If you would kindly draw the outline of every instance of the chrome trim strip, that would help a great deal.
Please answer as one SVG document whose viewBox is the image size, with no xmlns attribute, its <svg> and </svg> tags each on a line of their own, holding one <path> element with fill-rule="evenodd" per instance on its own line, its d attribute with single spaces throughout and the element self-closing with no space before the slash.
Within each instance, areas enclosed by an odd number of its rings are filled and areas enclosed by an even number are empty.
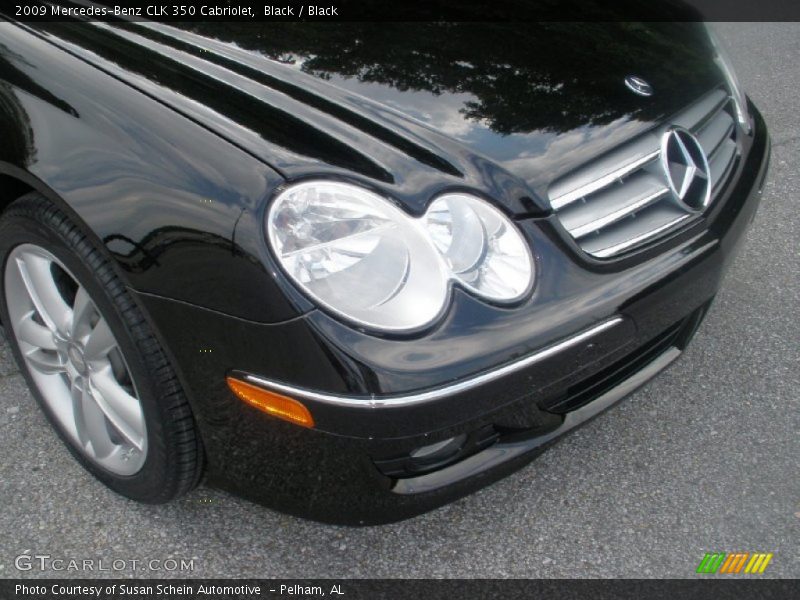
<svg viewBox="0 0 800 600">
<path fill-rule="evenodd" d="M 447 386 L 437 388 L 422 392 L 404 395 L 382 396 L 355 396 L 347 397 L 339 395 L 322 393 L 273 381 L 250 374 L 244 374 L 245 381 L 296 398 L 304 399 L 341 406 L 370 409 L 404 407 L 438 400 L 442 398 L 464 392 L 484 384 L 491 382 L 553 356 L 623 322 L 623 317 L 615 316 L 575 335 L 516 361 Z"/>
<path fill-rule="evenodd" d="M 617 244 L 599 250 L 589 251 L 585 251 L 591 255 L 602 258 L 606 258 L 620 253 L 627 249 L 636 245 L 645 240 L 655 236 L 670 229 L 680 223 L 691 217 L 697 217 L 697 215 L 685 214 L 661 226 L 646 232 L 640 235 Z"/>
<path fill-rule="evenodd" d="M 727 142 L 732 142 L 733 146 L 730 150 L 730 157 L 727 159 L 723 168 L 716 178 L 712 170 L 710 174 L 712 186 L 712 195 L 719 191 L 720 187 L 726 183 L 729 179 L 739 153 L 739 146 L 733 138 L 725 138 L 718 146 L 713 156 L 709 157 L 709 165 L 714 164 L 715 169 L 721 157 L 724 158 L 725 146 L 731 147 Z"/>
<path fill-rule="evenodd" d="M 730 96 L 729 92 L 725 90 L 723 86 L 718 86 L 672 117 L 667 120 L 674 125 L 681 126 L 694 131 L 702 127 L 706 120 L 712 117 L 730 100 Z"/>
<path fill-rule="evenodd" d="M 732 97 L 725 92 L 722 93 L 724 94 L 714 106 L 693 123 L 689 124 L 685 127 L 697 135 L 710 124 L 717 115 L 724 110 L 727 104 L 731 101 Z M 717 93 L 712 91 L 712 95 Z"/>
<path fill-rule="evenodd" d="M 604 175 L 593 181 L 573 190 L 551 200 L 551 205 L 553 209 L 558 210 L 580 198 L 589 195 L 606 187 L 615 181 L 622 178 L 629 173 L 658 158 L 660 154 L 660 150 L 656 150 L 630 162 L 617 169 Z"/>
<path fill-rule="evenodd" d="M 568 413 L 562 423 L 557 429 L 538 437 L 507 443 L 501 442 L 459 462 L 432 473 L 412 478 L 397 479 L 392 492 L 402 495 L 408 495 L 426 492 L 450 485 L 466 478 L 483 472 L 511 459 L 539 448 L 602 412 L 645 383 L 665 368 L 681 355 L 681 350 L 672 346 L 639 371 L 593 401 L 574 411 Z"/>
<path fill-rule="evenodd" d="M 735 128 L 736 120 L 726 110 L 721 110 L 707 121 L 695 134 L 697 138 L 704 150 L 708 159 L 710 160 L 720 144 L 730 137 Z M 727 122 L 725 129 L 710 149 L 705 146 L 703 142 L 708 142 L 707 136 L 713 133 L 712 129 L 720 115 L 724 115 L 728 119 L 723 119 L 723 122 Z"/>
<path fill-rule="evenodd" d="M 732 134 L 734 133 L 735 125 L 735 120 L 732 119 L 728 125 L 725 132 L 724 136 L 719 140 L 711 151 L 707 153 L 708 160 L 711 161 L 716 154 L 727 139 L 732 139 Z"/>
<path fill-rule="evenodd" d="M 568 230 L 573 237 L 578 239 L 615 223 L 668 195 L 671 191 L 665 187 L 664 188 L 645 197 L 631 204 L 621 208 L 586 224 L 570 230 Z"/>
</svg>

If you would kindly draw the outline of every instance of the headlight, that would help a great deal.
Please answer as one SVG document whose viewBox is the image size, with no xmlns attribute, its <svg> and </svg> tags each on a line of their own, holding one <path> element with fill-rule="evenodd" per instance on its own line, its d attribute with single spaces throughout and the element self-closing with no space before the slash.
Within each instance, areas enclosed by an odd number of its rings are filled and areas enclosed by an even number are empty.
<svg viewBox="0 0 800 600">
<path fill-rule="evenodd" d="M 421 327 L 435 319 L 442 312 L 448 296 L 447 276 L 431 242 L 410 217 L 386 200 L 367 190 L 344 183 L 319 181 L 296 184 L 280 194 L 269 211 L 268 222 L 269 240 L 282 266 L 293 280 L 310 296 L 325 307 L 357 323 L 384 330 L 407 330 Z"/>
<path fill-rule="evenodd" d="M 737 120 L 746 133 L 749 133 L 750 129 L 749 115 L 747 109 L 747 99 L 734 70 L 728 53 L 724 45 L 712 27 L 707 24 L 706 27 L 711 43 L 715 52 L 715 60 L 720 68 L 723 72 L 726 79 L 727 85 L 733 97 L 737 115 Z"/>
<path fill-rule="evenodd" d="M 421 219 L 412 217 L 381 196 L 351 184 L 326 181 L 312 181 L 294 185 L 278 195 L 267 214 L 267 231 L 269 242 L 281 266 L 295 283 L 317 303 L 347 319 L 368 327 L 388 331 L 407 331 L 425 327 L 441 315 L 448 301 L 451 280 L 457 280 L 477 295 L 498 302 L 511 302 L 521 299 L 531 288 L 533 281 L 533 261 L 526 243 L 517 229 L 503 214 L 480 199 L 462 194 L 450 194 L 439 197 Z"/>
<path fill-rule="evenodd" d="M 516 301 L 526 294 L 533 280 L 533 265 L 527 245 L 511 222 L 499 211 L 480 199 L 462 194 L 449 194 L 440 197 L 432 203 L 425 217 L 426 226 L 437 248 L 443 256 L 452 275 L 473 292 L 488 299 L 500 302 Z"/>
</svg>

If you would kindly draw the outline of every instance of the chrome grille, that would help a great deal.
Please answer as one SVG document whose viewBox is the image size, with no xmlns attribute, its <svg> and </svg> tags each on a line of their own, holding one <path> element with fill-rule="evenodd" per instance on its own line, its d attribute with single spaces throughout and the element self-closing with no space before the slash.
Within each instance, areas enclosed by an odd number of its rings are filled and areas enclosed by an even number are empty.
<svg viewBox="0 0 800 600">
<path fill-rule="evenodd" d="M 549 190 L 550 203 L 561 223 L 584 251 L 601 259 L 620 254 L 699 217 L 674 200 L 661 165 L 661 135 L 672 126 L 684 127 L 696 136 L 708 159 L 710 172 L 712 202 L 731 174 L 738 154 L 733 102 L 727 91 L 718 88 L 675 116 L 668 124 L 612 151 L 555 182 Z"/>
</svg>

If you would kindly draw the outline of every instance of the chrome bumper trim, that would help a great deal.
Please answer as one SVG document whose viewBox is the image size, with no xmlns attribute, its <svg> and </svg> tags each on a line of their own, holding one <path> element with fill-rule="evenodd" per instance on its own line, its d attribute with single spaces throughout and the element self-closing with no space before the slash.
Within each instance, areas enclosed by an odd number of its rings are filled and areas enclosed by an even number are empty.
<svg viewBox="0 0 800 600">
<path fill-rule="evenodd" d="M 422 392 L 404 395 L 370 396 L 344 396 L 318 392 L 266 379 L 255 375 L 245 374 L 244 379 L 250 383 L 294 398 L 303 399 L 341 406 L 370 409 L 401 407 L 435 401 L 439 399 L 457 394 L 496 380 L 553 356 L 564 350 L 579 344 L 623 322 L 623 317 L 615 316 L 575 335 L 523 358 L 494 369 L 460 381 L 456 383 Z"/>
<path fill-rule="evenodd" d="M 434 490 L 489 470 L 502 463 L 541 447 L 602 412 L 649 380 L 673 362 L 683 352 L 672 346 L 639 371 L 590 403 L 567 414 L 562 424 L 556 429 L 544 435 L 514 442 L 505 443 L 501 442 L 459 462 L 434 472 L 412 478 L 398 479 L 392 489 L 394 493 L 405 495 L 422 493 Z"/>
</svg>

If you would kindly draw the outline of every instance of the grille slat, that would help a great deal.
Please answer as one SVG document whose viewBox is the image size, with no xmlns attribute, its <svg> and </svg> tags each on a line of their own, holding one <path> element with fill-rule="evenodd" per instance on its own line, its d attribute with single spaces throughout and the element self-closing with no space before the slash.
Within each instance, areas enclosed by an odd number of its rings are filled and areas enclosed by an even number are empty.
<svg viewBox="0 0 800 600">
<path fill-rule="evenodd" d="M 704 126 L 708 120 L 712 118 L 720 110 L 721 110 L 730 99 L 730 95 L 723 89 L 717 89 L 708 94 L 671 119 L 671 123 L 675 125 L 696 131 Z"/>
<path fill-rule="evenodd" d="M 659 155 L 658 140 L 653 136 L 647 136 L 633 145 L 607 155 L 588 167 L 575 172 L 569 179 L 562 180 L 561 186 L 557 182 L 550 190 L 551 203 L 553 208 L 557 209 L 602 189 L 647 164 L 657 159 Z"/>
<path fill-rule="evenodd" d="M 712 191 L 717 190 L 720 185 L 727 179 L 727 175 L 732 168 L 737 150 L 737 145 L 732 139 L 728 139 L 720 144 L 713 156 L 709 158 L 710 177 L 712 185 Z"/>
<path fill-rule="evenodd" d="M 710 122 L 698 132 L 698 139 L 707 156 L 710 158 L 723 142 L 730 137 L 734 127 L 734 118 L 727 112 L 721 109 Z"/>
<path fill-rule="evenodd" d="M 665 198 L 670 190 L 656 177 L 646 171 L 642 170 L 631 176 L 627 183 L 608 187 L 595 195 L 590 206 L 579 206 L 575 204 L 565 207 L 561 215 L 562 223 L 574 237 L 579 238 L 605 227 L 630 215 L 653 203 Z"/>
<path fill-rule="evenodd" d="M 661 165 L 660 139 L 671 126 L 681 126 L 695 134 L 709 161 L 712 196 L 730 176 L 738 154 L 737 134 L 730 95 L 722 88 L 711 92 L 672 118 L 669 123 L 612 151 L 556 181 L 548 190 L 551 204 L 562 225 L 584 251 L 599 258 L 608 258 L 623 253 L 699 218 L 699 213 L 691 212 L 674 198 Z"/>
<path fill-rule="evenodd" d="M 634 246 L 651 237 L 655 233 L 666 231 L 690 217 L 687 213 L 672 203 L 660 203 L 642 210 L 631 218 L 619 222 L 603 230 L 601 234 L 581 239 L 579 244 L 589 253 L 602 258 L 618 254 Z"/>
</svg>

